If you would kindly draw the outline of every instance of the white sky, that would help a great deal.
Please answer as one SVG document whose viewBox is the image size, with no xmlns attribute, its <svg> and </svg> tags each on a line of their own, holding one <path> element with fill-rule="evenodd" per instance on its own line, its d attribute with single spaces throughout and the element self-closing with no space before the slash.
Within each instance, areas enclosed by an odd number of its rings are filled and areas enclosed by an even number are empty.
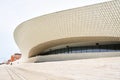
<svg viewBox="0 0 120 80">
<path fill-rule="evenodd" d="M 17 46 L 15 42 L 14 41 L 13 33 L 15 28 L 16 28 L 16 26 L 25 21 L 34 17 L 35 17 L 46 14 L 54 12 L 63 10 L 73 8 L 80 7 L 82 6 L 89 5 L 102 2 L 109 1 L 111 0 L 0 0 L 0 62 L 1 62 L 10 58 L 11 55 L 15 53 L 20 51 Z"/>
</svg>

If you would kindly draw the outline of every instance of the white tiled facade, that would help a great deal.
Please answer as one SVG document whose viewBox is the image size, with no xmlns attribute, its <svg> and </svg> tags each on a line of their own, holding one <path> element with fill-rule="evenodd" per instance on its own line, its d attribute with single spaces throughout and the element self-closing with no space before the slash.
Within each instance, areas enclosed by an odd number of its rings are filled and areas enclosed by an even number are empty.
<svg viewBox="0 0 120 80">
<path fill-rule="evenodd" d="M 75 42 L 75 40 L 80 42 L 89 41 L 95 41 L 93 40 L 100 41 L 120 41 L 120 0 L 114 0 L 112 1 L 106 2 L 98 4 L 82 7 L 77 8 L 63 11 L 58 12 L 49 14 L 42 16 L 34 18 L 25 22 L 24 22 L 17 27 L 15 31 L 15 40 L 20 49 L 23 54 L 24 59 L 25 58 L 28 58 L 29 55 L 34 55 L 34 53 L 38 53 L 36 51 L 40 52 L 41 51 L 46 48 L 47 48 L 46 46 L 51 45 L 51 46 L 69 42 L 70 43 Z M 57 42 L 54 42 L 58 40 L 58 44 Z M 39 44 L 39 47 L 35 47 L 38 46 Z M 69 39 L 66 39 L 67 38 Z"/>
</svg>

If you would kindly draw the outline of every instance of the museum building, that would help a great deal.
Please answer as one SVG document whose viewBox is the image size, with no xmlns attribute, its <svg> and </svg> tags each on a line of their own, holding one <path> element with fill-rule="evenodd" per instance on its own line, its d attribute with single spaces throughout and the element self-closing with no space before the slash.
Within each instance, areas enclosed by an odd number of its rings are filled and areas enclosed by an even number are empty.
<svg viewBox="0 0 120 80">
<path fill-rule="evenodd" d="M 101 3 L 76 8 L 57 12 L 48 14 L 31 19 L 26 21 L 22 23 L 15 29 L 14 36 L 16 42 L 21 51 L 22 55 L 22 59 L 23 61 L 32 62 L 53 61 L 62 60 L 66 60 L 83 59 L 90 58 L 111 57 L 115 57 L 120 56 L 120 4 L 119 6 L 120 2 L 119 0 L 112 0 L 114 1 L 109 1 Z"/>
</svg>

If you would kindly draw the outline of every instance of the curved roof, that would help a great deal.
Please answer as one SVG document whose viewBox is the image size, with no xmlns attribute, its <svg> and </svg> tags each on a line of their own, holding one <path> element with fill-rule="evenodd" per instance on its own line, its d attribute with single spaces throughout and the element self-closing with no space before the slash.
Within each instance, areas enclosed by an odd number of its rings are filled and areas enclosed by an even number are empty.
<svg viewBox="0 0 120 80">
<path fill-rule="evenodd" d="M 85 41 L 95 41 L 93 40 L 100 41 L 120 41 L 120 4 L 119 6 L 120 1 L 118 0 L 113 0 L 115 1 L 111 1 L 103 3 L 93 5 L 89 6 L 72 9 L 59 12 L 53 13 L 38 17 L 32 19 L 25 22 L 24 22 L 17 27 L 14 33 L 15 40 L 20 49 L 23 54 L 24 58 L 27 58 L 38 53 L 38 52 L 42 51 L 46 48 L 49 48 L 46 46 L 55 46 L 59 44 L 64 44 L 68 42 L 72 43 L 73 42 L 78 41 L 76 42 Z M 37 48 L 38 44 L 39 46 L 39 49 L 38 46 Z M 42 47 L 40 47 L 40 46 L 44 46 Z"/>
</svg>

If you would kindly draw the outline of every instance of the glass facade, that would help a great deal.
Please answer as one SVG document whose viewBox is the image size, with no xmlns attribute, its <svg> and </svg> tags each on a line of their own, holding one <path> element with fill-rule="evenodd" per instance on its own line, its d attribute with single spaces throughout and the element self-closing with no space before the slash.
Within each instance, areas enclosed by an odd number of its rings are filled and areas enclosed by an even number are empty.
<svg viewBox="0 0 120 80">
<path fill-rule="evenodd" d="M 73 46 L 75 47 L 71 46 L 73 47 L 67 46 L 63 48 L 53 50 L 51 49 L 48 51 L 41 54 L 41 53 L 36 56 L 40 55 L 43 56 L 41 55 L 46 55 L 59 54 L 65 54 L 78 53 L 88 53 L 101 52 L 120 52 L 120 44 L 113 44 L 99 45 L 97 42 L 96 45 L 92 46 Z"/>
</svg>

